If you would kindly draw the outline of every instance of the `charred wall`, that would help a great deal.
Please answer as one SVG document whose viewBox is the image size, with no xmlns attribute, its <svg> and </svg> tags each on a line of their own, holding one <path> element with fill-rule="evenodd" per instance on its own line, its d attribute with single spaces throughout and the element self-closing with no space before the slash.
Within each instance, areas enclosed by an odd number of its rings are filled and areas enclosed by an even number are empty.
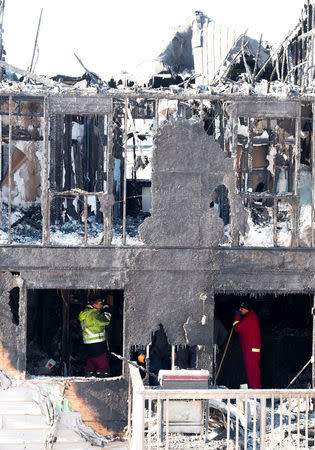
<svg viewBox="0 0 315 450">
<path fill-rule="evenodd" d="M 52 288 L 79 288 L 124 289 L 125 296 L 124 337 L 125 353 L 127 357 L 131 345 L 138 344 L 147 345 L 151 338 L 151 332 L 158 328 L 159 323 L 164 324 L 170 344 L 186 344 L 188 335 L 191 344 L 203 344 L 203 351 L 198 353 L 198 366 L 211 370 L 212 318 L 214 305 L 213 292 L 234 292 L 238 293 L 263 292 L 315 292 L 315 258 L 310 249 L 297 250 L 251 249 L 242 250 L 199 248 L 108 248 L 104 249 L 34 248 L 29 249 L 14 247 L 9 250 L 3 246 L 0 250 L 1 262 L 1 294 L 2 316 L 1 321 L 2 365 L 10 374 L 24 373 L 23 358 L 26 338 L 23 321 L 18 326 L 13 323 L 9 302 L 10 290 L 16 286 L 27 289 Z M 69 381 L 70 402 L 73 408 L 82 412 L 84 419 L 90 417 L 90 425 L 101 430 L 121 431 L 126 422 L 126 411 L 123 407 L 115 408 L 119 397 L 121 405 L 127 404 L 127 371 L 125 367 L 124 375 L 115 379 L 74 382 Z M 25 310 L 26 297 L 22 295 L 20 299 L 20 313 Z M 20 276 L 10 274 L 9 269 L 20 272 Z M 207 293 L 207 298 L 200 298 L 203 293 Z M 201 320 L 205 314 L 204 326 Z"/>
<path fill-rule="evenodd" d="M 236 189 L 233 161 L 213 137 L 206 134 L 201 123 L 185 120 L 167 122 L 159 130 L 155 138 L 152 165 L 152 204 L 151 217 L 146 218 L 140 229 L 142 244 L 136 247 L 74 247 L 0 246 L 0 301 L 3 313 L 1 319 L 1 355 L 2 367 L 12 374 L 25 372 L 27 289 L 118 289 L 124 291 L 124 355 L 129 356 L 131 345 L 149 345 L 153 332 L 162 324 L 166 332 L 169 343 L 173 345 L 199 345 L 196 367 L 212 370 L 212 349 L 214 294 L 220 292 L 250 293 L 255 292 L 315 292 L 315 257 L 310 249 L 260 249 L 217 247 L 225 243 L 224 222 L 211 204 L 219 186 L 225 186 L 230 206 L 230 215 L 235 228 L 232 233 L 237 234 L 244 224 L 246 213 Z M 102 432 L 122 430 L 126 423 L 127 409 L 116 404 L 127 405 L 128 370 L 125 366 L 122 377 L 103 380 L 67 380 L 69 397 L 75 410 L 79 410 L 92 427 Z M 19 323 L 15 320 L 10 303 L 10 292 L 16 287 L 20 288 L 19 309 Z"/>
</svg>

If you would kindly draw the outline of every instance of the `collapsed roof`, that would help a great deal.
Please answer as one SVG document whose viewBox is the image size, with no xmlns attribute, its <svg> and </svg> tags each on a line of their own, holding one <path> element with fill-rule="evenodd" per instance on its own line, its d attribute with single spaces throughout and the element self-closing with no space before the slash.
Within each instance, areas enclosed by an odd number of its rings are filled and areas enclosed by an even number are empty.
<svg viewBox="0 0 315 450">
<path fill-rule="evenodd" d="M 120 78 L 104 81 L 96 74 L 87 70 L 82 77 L 70 77 L 59 75 L 52 77 L 42 76 L 14 67 L 1 60 L 2 74 L 0 88 L 10 92 L 49 91 L 54 94 L 63 93 L 64 91 L 85 94 L 100 92 L 107 92 L 113 89 L 133 90 L 158 88 L 182 90 L 195 89 L 215 94 L 276 95 L 298 94 L 304 92 L 313 93 L 314 63 L 314 36 L 312 31 L 314 26 L 314 5 L 308 0 L 303 9 L 301 18 L 293 31 L 288 34 L 281 45 L 275 50 L 267 43 L 253 39 L 245 34 L 238 35 L 234 30 L 218 24 L 200 11 L 196 11 L 193 17 L 183 26 L 178 29 L 159 56 L 152 63 L 144 67 L 142 80 L 133 78 L 128 74 Z"/>
</svg>

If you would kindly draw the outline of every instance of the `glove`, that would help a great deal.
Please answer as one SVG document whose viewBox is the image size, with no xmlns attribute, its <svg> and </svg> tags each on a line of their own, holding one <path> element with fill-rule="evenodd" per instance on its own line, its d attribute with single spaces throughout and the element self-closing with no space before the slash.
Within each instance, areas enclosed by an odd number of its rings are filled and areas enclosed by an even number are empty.
<svg viewBox="0 0 315 450">
<path fill-rule="evenodd" d="M 144 364 L 145 360 L 145 356 L 142 352 L 141 354 L 139 354 L 137 359 L 139 363 L 140 363 Z"/>
<path fill-rule="evenodd" d="M 235 316 L 236 315 L 242 316 L 241 312 L 238 310 L 235 312 Z"/>
</svg>

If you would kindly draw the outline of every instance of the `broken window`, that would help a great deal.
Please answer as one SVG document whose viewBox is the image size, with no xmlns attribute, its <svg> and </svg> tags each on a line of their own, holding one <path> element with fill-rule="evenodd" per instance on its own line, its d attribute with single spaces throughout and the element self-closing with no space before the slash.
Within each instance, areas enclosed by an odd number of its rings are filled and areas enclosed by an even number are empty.
<svg viewBox="0 0 315 450">
<path fill-rule="evenodd" d="M 97 115 L 76 116 L 71 115 L 51 115 L 50 120 L 51 133 L 50 148 L 50 165 L 49 182 L 50 204 L 50 239 L 52 244 L 72 243 L 76 245 L 85 244 L 100 244 L 106 232 L 104 225 L 107 211 L 102 208 L 102 200 L 107 189 L 107 115 Z"/>
<path fill-rule="evenodd" d="M 311 241 L 311 193 L 312 179 L 311 156 L 312 126 L 312 112 L 309 104 L 302 104 L 300 119 L 298 109 L 299 105 L 288 105 L 287 109 L 291 108 L 291 114 L 297 117 L 270 117 L 260 118 L 253 115 L 242 115 L 238 118 L 237 141 L 235 156 L 236 160 L 237 180 L 238 189 L 243 198 L 244 204 L 248 211 L 248 223 L 249 229 L 246 234 L 240 237 L 240 244 L 248 246 L 278 246 L 282 247 L 309 246 Z M 241 110 L 245 111 L 246 106 L 241 105 Z M 299 125 L 301 119 L 301 132 Z"/>
<path fill-rule="evenodd" d="M 261 380 L 263 388 L 286 388 L 289 383 L 312 356 L 312 327 L 313 319 L 312 312 L 313 296 L 306 294 L 261 294 L 250 295 L 215 294 L 215 315 L 221 320 L 227 331 L 231 330 L 235 313 L 243 300 L 251 298 L 256 313 L 259 319 L 261 338 Z M 239 388 L 240 384 L 247 383 L 243 359 L 238 334 L 234 332 L 224 359 L 218 380 L 218 384 L 227 386 L 229 388 Z M 311 364 L 292 385 L 293 388 L 310 388 L 312 381 Z M 222 345 L 217 360 L 217 368 L 220 363 L 225 345 Z"/>
<path fill-rule="evenodd" d="M 0 97 L 0 243 L 25 242 L 40 243 L 42 230 L 40 201 L 41 197 L 41 163 L 43 155 L 43 133 L 42 128 L 43 100 L 34 98 Z"/>
<path fill-rule="evenodd" d="M 156 100 L 136 98 L 125 101 L 114 99 L 114 134 L 116 138 L 114 142 L 114 191 L 115 201 L 113 221 L 113 242 L 118 243 L 120 239 L 126 244 L 137 243 L 138 228 L 145 218 L 150 215 L 151 201 L 151 161 L 153 153 L 153 139 L 157 126 L 157 117 Z"/>
<path fill-rule="evenodd" d="M 111 316 L 111 323 L 106 329 L 110 350 L 121 355 L 123 347 L 123 291 L 117 290 L 73 290 L 41 289 L 39 290 L 28 290 L 27 305 L 27 357 L 26 370 L 29 375 L 64 376 L 84 376 L 85 358 L 85 349 L 82 338 L 82 332 L 78 316 L 92 298 L 103 298 L 110 308 Z M 119 376 L 122 372 L 121 360 L 110 356 L 110 376 Z"/>
<path fill-rule="evenodd" d="M 295 144 L 295 119 L 284 118 L 282 119 L 260 119 L 248 117 L 240 117 L 238 131 L 237 161 L 238 181 L 238 188 L 241 193 L 253 192 L 288 193 L 294 193 L 295 156 L 296 151 Z"/>
</svg>

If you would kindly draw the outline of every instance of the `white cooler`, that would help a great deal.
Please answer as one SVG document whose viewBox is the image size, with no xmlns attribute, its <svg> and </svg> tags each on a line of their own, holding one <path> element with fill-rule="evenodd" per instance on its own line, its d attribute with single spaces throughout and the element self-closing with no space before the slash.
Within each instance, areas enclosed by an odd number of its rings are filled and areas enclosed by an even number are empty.
<svg viewBox="0 0 315 450">
<path fill-rule="evenodd" d="M 169 432 L 177 432 L 199 434 L 204 423 L 204 401 L 200 400 L 191 401 L 185 400 L 171 400 L 169 403 L 168 413 L 169 425 Z M 195 389 L 208 389 L 209 372 L 205 370 L 160 370 L 158 377 L 162 389 Z M 162 426 L 165 432 L 165 403 L 162 408 Z"/>
</svg>

